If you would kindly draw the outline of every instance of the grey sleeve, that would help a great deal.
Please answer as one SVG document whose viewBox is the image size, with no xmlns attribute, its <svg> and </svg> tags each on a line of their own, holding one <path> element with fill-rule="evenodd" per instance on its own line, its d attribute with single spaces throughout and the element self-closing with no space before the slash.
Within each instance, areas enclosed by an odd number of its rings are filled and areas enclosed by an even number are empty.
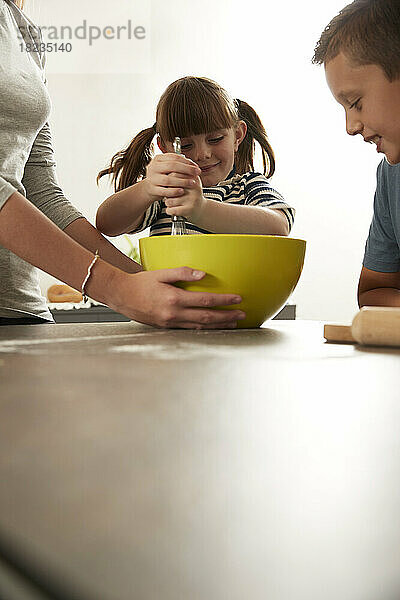
<svg viewBox="0 0 400 600">
<path fill-rule="evenodd" d="M 383 174 L 383 162 L 378 166 L 377 177 L 377 186 L 374 199 L 374 211 L 368 237 L 366 243 L 363 264 L 366 268 L 374 271 L 385 272 L 396 272 L 400 270 L 400 253 L 394 230 L 392 218 L 391 218 L 387 187 Z"/>
<path fill-rule="evenodd" d="M 0 210 L 14 192 L 19 191 L 15 188 L 3 178 L 0 175 Z"/>
<path fill-rule="evenodd" d="M 26 191 L 26 197 L 32 203 L 61 229 L 64 229 L 75 220 L 83 216 L 65 197 L 58 183 L 55 166 L 56 167 L 52 145 L 51 132 L 47 122 L 39 132 L 35 140 L 25 167 L 22 183 Z"/>
</svg>

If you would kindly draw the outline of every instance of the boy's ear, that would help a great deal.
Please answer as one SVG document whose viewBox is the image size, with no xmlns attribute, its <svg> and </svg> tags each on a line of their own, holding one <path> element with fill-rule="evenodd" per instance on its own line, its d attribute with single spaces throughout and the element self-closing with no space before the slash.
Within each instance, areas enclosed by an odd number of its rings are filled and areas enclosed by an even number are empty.
<svg viewBox="0 0 400 600">
<path fill-rule="evenodd" d="M 237 151 L 240 144 L 242 142 L 246 135 L 247 131 L 247 125 L 245 121 L 241 120 L 238 124 L 235 130 L 235 151 Z"/>
<path fill-rule="evenodd" d="M 168 152 L 160 136 L 157 136 L 157 145 L 160 150 L 164 153 Z"/>
</svg>

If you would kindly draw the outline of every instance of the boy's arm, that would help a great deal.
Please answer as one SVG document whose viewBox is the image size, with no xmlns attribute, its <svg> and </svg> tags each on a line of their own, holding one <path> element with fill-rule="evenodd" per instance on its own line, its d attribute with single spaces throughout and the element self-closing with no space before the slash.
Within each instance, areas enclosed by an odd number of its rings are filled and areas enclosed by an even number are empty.
<svg viewBox="0 0 400 600">
<path fill-rule="evenodd" d="M 358 288 L 358 303 L 360 308 L 363 306 L 400 306 L 400 272 L 379 272 L 368 269 L 363 266 L 360 276 Z"/>
<path fill-rule="evenodd" d="M 115 236 L 131 232 L 137 229 L 141 223 L 146 211 L 154 201 L 154 198 L 150 196 L 146 190 L 146 181 L 143 180 L 114 194 L 105 200 L 100 206 L 97 212 L 96 219 L 96 227 L 104 234 L 110 236 Z"/>
<path fill-rule="evenodd" d="M 400 182 L 397 169 L 393 169 L 384 158 L 377 168 L 377 184 L 374 199 L 374 207 L 373 216 L 367 239 L 358 289 L 358 301 L 360 307 L 365 305 L 388 306 L 400 306 L 400 251 L 396 234 L 398 227 L 398 222 L 396 218 L 396 208 L 398 201 L 398 187 Z"/>
</svg>

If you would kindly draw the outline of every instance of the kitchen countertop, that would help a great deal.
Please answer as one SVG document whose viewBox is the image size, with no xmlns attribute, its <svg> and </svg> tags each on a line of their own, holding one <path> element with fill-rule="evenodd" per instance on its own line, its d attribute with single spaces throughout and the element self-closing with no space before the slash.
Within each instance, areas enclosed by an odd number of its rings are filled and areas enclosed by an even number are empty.
<svg viewBox="0 0 400 600">
<path fill-rule="evenodd" d="M 72 324 L 1 327 L 0 339 L 0 597 L 12 598 L 1 593 L 7 568 L 31 590 L 14 598 L 86 600 L 320 600 L 394 600 L 400 597 L 400 395 L 399 390 L 400 350 L 323 343 L 323 323 L 310 321 L 270 321 L 258 330 L 214 331 L 159 330 L 135 323 Z"/>
<path fill-rule="evenodd" d="M 82 303 L 50 303 L 48 306 L 56 323 L 87 323 L 100 322 L 131 321 L 128 317 L 114 311 L 108 307 L 92 300 L 87 304 Z M 292 304 L 288 304 L 283 307 L 273 319 L 283 320 L 296 319 L 296 305 Z"/>
</svg>

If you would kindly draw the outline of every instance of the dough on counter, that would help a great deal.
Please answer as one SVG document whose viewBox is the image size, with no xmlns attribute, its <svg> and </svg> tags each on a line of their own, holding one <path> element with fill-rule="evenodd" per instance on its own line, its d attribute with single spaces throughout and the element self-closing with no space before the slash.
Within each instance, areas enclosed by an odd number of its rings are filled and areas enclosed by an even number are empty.
<svg viewBox="0 0 400 600">
<path fill-rule="evenodd" d="M 47 291 L 47 297 L 50 302 L 61 302 L 78 303 L 82 301 L 83 297 L 80 292 L 65 284 L 56 284 L 49 287 Z"/>
</svg>

